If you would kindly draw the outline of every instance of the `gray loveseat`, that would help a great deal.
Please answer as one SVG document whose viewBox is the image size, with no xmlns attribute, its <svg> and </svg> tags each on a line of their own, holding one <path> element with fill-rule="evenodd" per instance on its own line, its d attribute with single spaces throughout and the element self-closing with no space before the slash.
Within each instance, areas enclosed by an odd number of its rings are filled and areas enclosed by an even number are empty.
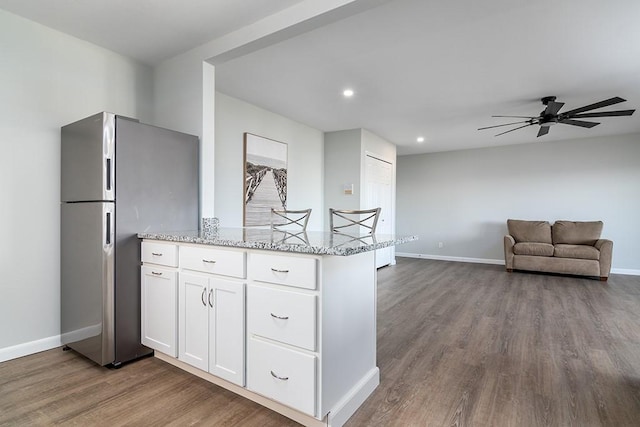
<svg viewBox="0 0 640 427">
<path fill-rule="evenodd" d="M 569 221 L 557 221 L 552 225 L 546 221 L 530 221 L 510 219 L 507 221 L 508 233 L 504 238 L 505 265 L 508 272 L 515 270 L 523 270 L 599 277 L 603 281 L 607 281 L 611 267 L 613 241 L 599 238 L 604 224 L 600 221 L 583 222 Z"/>
</svg>

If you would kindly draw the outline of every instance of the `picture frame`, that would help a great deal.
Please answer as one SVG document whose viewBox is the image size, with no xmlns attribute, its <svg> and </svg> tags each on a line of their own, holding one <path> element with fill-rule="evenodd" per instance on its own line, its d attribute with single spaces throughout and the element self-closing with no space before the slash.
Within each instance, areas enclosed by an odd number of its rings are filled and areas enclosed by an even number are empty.
<svg viewBox="0 0 640 427">
<path fill-rule="evenodd" d="M 288 147 L 286 143 L 246 132 L 243 137 L 244 151 L 243 161 L 244 167 L 243 204 L 243 227 L 253 227 L 270 226 L 271 209 L 286 209 L 287 201 L 287 185 Z"/>
</svg>

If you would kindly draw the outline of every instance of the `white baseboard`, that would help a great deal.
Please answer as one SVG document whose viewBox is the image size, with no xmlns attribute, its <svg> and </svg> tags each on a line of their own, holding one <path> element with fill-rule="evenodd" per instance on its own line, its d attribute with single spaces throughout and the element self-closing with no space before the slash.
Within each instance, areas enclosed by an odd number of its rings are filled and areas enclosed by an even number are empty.
<svg viewBox="0 0 640 427">
<path fill-rule="evenodd" d="M 428 259 L 446 261 L 460 262 L 471 263 L 490 264 L 497 265 L 504 265 L 504 260 L 503 260 L 476 258 L 463 257 L 445 256 L 425 254 L 406 253 L 396 252 L 396 256 L 402 257 L 415 258 Z"/>
<path fill-rule="evenodd" d="M 401 257 L 438 260 L 458 262 L 475 263 L 499 265 L 503 265 L 505 264 L 504 260 L 474 258 L 460 257 L 444 256 L 425 254 L 408 253 L 396 252 L 396 256 Z M 612 268 L 610 273 L 615 274 L 640 276 L 640 270 L 632 269 Z"/>
<path fill-rule="evenodd" d="M 634 269 L 630 269 L 612 268 L 610 273 L 616 274 L 627 275 L 640 276 L 640 270 Z"/>
<path fill-rule="evenodd" d="M 328 427 L 342 427 L 347 421 L 373 392 L 380 382 L 379 368 L 375 367 L 364 376 L 359 383 L 342 398 L 331 410 L 328 415 Z"/>
<path fill-rule="evenodd" d="M 62 345 L 60 335 L 54 336 L 13 346 L 0 349 L 0 362 L 2 362 L 14 359 L 59 347 Z"/>
</svg>

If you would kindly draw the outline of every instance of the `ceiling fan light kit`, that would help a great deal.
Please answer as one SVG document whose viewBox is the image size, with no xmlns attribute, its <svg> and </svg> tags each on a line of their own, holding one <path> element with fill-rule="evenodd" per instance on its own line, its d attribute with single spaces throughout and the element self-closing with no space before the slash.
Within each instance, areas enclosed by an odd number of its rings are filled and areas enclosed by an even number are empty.
<svg viewBox="0 0 640 427">
<path fill-rule="evenodd" d="M 499 136 L 520 129 L 530 126 L 536 125 L 540 126 L 537 137 L 543 136 L 549 133 L 550 127 L 559 124 L 563 124 L 587 128 L 593 128 L 601 123 L 575 119 L 622 116 L 631 116 L 636 110 L 625 110 L 585 113 L 585 112 L 617 104 L 627 100 L 619 97 L 615 97 L 592 104 L 561 113 L 559 112 L 565 104 L 561 102 L 556 102 L 556 96 L 541 97 L 541 101 L 545 108 L 538 116 L 519 116 L 497 115 L 491 117 L 510 118 L 521 118 L 526 120 L 515 122 L 479 128 L 478 130 L 482 130 L 505 126 L 527 123 L 523 125 L 494 135 Z"/>
</svg>

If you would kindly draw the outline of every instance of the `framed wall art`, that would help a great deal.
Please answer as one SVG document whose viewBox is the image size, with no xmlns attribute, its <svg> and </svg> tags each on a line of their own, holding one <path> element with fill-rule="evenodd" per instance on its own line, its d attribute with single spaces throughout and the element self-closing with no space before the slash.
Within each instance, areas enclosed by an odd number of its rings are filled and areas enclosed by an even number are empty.
<svg viewBox="0 0 640 427">
<path fill-rule="evenodd" d="M 259 226 L 266 226 L 270 224 L 270 216 L 271 208 L 286 209 L 287 197 L 287 144 L 249 133 L 244 133 L 244 216 L 243 223 L 244 227 Z"/>
</svg>

